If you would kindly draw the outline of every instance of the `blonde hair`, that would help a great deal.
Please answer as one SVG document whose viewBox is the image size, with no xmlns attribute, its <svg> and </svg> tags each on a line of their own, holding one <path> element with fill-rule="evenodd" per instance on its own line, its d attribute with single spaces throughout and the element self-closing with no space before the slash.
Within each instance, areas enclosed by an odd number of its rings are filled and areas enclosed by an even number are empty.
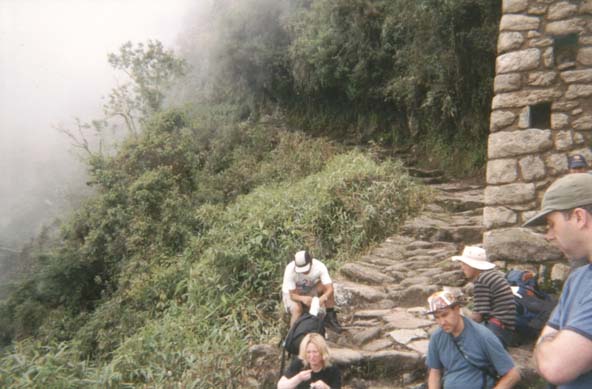
<svg viewBox="0 0 592 389">
<path fill-rule="evenodd" d="M 331 362 L 329 354 L 329 349 L 325 340 L 323 336 L 317 333 L 308 333 L 302 340 L 299 347 L 299 353 L 298 357 L 302 360 L 305 368 L 309 366 L 306 350 L 309 344 L 311 343 L 315 345 L 319 351 L 322 357 L 323 363 L 323 368 L 331 366 Z"/>
</svg>

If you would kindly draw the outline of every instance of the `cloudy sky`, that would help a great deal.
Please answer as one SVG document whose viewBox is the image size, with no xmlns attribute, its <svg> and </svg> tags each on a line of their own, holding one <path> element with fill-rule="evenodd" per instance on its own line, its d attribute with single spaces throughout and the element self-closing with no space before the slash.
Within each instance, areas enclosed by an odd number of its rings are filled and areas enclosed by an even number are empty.
<svg viewBox="0 0 592 389">
<path fill-rule="evenodd" d="M 175 49 L 176 38 L 192 8 L 204 0 L 0 0 L 0 172 L 0 228 L 9 216 L 3 207 L 9 204 L 14 208 L 18 198 L 27 196 L 28 191 L 38 190 L 41 173 L 47 181 L 47 166 L 55 166 L 56 178 L 72 174 L 68 165 L 77 163 L 67 150 L 67 140 L 52 127 L 58 124 L 71 122 L 75 116 L 87 121 L 99 115 L 103 98 L 116 83 L 116 75 L 107 62 L 107 53 L 116 51 L 126 41 L 138 42 L 154 39 L 162 41 L 165 47 Z"/>
</svg>

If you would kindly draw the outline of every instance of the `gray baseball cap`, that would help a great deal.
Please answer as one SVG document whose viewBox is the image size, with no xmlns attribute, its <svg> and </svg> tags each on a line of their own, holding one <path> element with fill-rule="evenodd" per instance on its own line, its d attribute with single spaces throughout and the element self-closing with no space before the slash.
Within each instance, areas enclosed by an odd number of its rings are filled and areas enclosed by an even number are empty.
<svg viewBox="0 0 592 389">
<path fill-rule="evenodd" d="M 555 181 L 546 191 L 543 198 L 541 206 L 541 211 L 536 215 L 524 223 L 523 227 L 542 225 L 546 223 L 546 216 L 552 212 L 568 210 L 575 208 L 592 204 L 592 174 L 584 173 L 569 174 Z"/>
</svg>

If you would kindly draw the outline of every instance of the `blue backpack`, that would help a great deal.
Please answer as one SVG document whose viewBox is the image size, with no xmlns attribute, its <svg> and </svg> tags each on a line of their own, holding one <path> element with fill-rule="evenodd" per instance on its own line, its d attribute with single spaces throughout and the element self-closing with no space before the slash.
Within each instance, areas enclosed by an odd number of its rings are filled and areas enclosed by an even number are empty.
<svg viewBox="0 0 592 389">
<path fill-rule="evenodd" d="M 521 297 L 514 295 L 514 301 L 516 305 L 516 331 L 519 340 L 528 341 L 536 339 L 545 325 L 557 302 L 556 300 L 544 292 L 538 289 L 538 284 L 536 276 L 532 272 L 524 270 L 511 270 L 506 274 L 506 278 L 511 286 L 518 286 L 518 293 Z"/>
</svg>

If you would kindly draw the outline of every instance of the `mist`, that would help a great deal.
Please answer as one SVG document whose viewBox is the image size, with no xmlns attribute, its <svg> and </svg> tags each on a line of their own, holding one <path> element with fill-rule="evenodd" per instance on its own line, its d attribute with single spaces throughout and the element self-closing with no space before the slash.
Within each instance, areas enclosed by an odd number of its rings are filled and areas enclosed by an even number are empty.
<svg viewBox="0 0 592 389">
<path fill-rule="evenodd" d="M 100 118 L 104 98 L 116 84 L 119 76 L 107 63 L 107 53 L 116 52 L 124 42 L 145 42 L 149 39 L 161 41 L 166 48 L 176 50 L 177 37 L 187 17 L 201 2 L 190 0 L 161 0 L 148 2 L 140 0 L 0 0 L 0 167 L 2 174 L 0 181 L 0 246 L 17 249 L 39 232 L 41 226 L 76 206 L 87 194 L 85 167 L 65 135 L 56 130 L 57 126 L 72 127 L 75 118 L 85 121 Z"/>
</svg>

